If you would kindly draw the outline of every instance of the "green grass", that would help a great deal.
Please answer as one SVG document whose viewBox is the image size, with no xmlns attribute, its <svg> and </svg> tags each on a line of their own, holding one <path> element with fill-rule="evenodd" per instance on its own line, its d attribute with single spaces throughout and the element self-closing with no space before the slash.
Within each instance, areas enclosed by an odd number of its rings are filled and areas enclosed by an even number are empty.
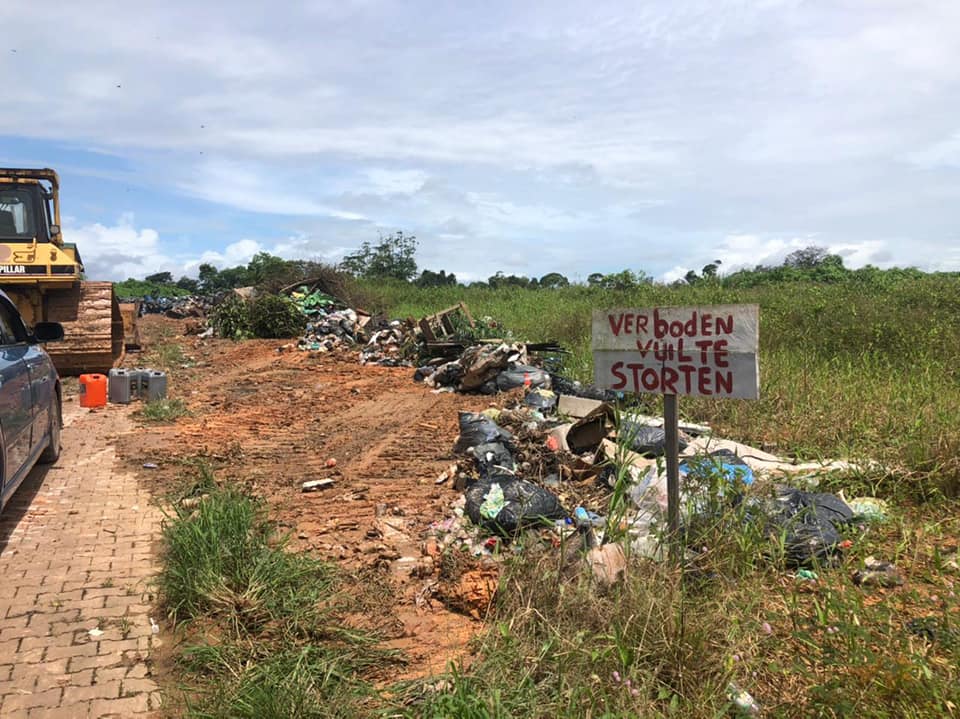
<svg viewBox="0 0 960 719">
<path fill-rule="evenodd" d="M 164 529 L 163 567 L 157 581 L 164 608 L 185 639 L 177 660 L 184 688 L 185 717 L 256 717 L 260 719 L 296 717 L 361 716 L 375 694 L 361 674 L 392 659 L 388 653 L 375 649 L 373 636 L 349 628 L 341 618 L 352 606 L 352 598 L 341 590 L 336 569 L 307 555 L 287 551 L 286 540 L 266 517 L 264 505 L 243 493 L 217 487 L 208 471 L 201 469 L 200 482 L 188 494 L 203 498 L 199 503 L 177 504 Z"/>
<path fill-rule="evenodd" d="M 183 400 L 178 398 L 163 398 L 146 402 L 137 413 L 138 416 L 147 421 L 154 422 L 172 422 L 181 417 L 190 414 Z"/>
<path fill-rule="evenodd" d="M 152 366 L 158 366 L 168 371 L 180 367 L 187 362 L 182 348 L 175 340 L 161 341 L 157 346 L 151 349 L 147 358 L 147 362 Z"/>
<path fill-rule="evenodd" d="M 761 537 L 744 524 L 742 510 L 731 506 L 687 544 L 699 550 L 684 578 L 667 563 L 635 560 L 624 583 L 605 590 L 594 584 L 578 559 L 563 561 L 561 553 L 525 553 L 508 561 L 495 609 L 477 646 L 480 658 L 466 670 L 453 668 L 437 691 L 438 678 L 405 686 L 399 695 L 406 717 L 474 717 L 484 719 L 515 717 L 717 717 L 735 714 L 727 689 L 733 683 L 753 694 L 767 717 L 948 717 L 960 704 L 960 645 L 949 636 L 931 643 L 909 631 L 908 622 L 917 616 L 956 630 L 960 612 L 950 573 L 937 548 L 956 538 L 960 528 L 955 506 L 944 508 L 947 521 L 919 524 L 915 517 L 899 513 L 884 525 L 849 530 L 854 546 L 837 567 L 815 566 L 820 579 L 812 583 L 795 578 L 777 555 L 777 536 Z M 854 586 L 850 574 L 868 554 L 886 557 L 908 572 L 908 586 L 894 593 Z"/>
</svg>

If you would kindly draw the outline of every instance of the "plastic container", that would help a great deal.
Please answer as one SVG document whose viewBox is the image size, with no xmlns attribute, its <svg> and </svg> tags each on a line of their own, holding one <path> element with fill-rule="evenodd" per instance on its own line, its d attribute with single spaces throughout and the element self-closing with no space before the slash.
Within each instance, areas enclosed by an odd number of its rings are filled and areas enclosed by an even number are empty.
<svg viewBox="0 0 960 719">
<path fill-rule="evenodd" d="M 137 396 L 139 388 L 139 376 L 133 374 L 130 370 L 115 368 L 109 371 L 108 380 L 108 399 L 110 403 L 121 404 L 128 404 L 132 398 Z"/>
<path fill-rule="evenodd" d="M 167 387 L 167 378 L 166 373 L 162 371 L 148 370 L 145 376 L 141 378 L 141 386 L 142 398 L 146 401 L 152 401 L 166 397 Z"/>
<path fill-rule="evenodd" d="M 85 374 L 79 376 L 80 392 L 80 407 L 97 408 L 105 406 L 107 402 L 107 393 L 108 381 L 107 377 L 101 374 Z"/>
</svg>

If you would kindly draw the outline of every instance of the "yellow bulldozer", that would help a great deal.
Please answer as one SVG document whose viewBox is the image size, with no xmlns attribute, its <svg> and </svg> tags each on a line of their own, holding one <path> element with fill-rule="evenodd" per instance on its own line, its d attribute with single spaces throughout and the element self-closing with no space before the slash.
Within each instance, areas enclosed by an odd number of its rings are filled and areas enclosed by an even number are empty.
<svg viewBox="0 0 960 719">
<path fill-rule="evenodd" d="M 83 264 L 75 244 L 63 242 L 60 222 L 59 179 L 57 173 L 50 169 L 0 169 L 0 287 L 14 301 L 28 324 L 44 321 L 60 322 L 64 326 L 65 340 L 49 345 L 47 350 L 61 375 L 74 375 L 90 372 L 105 372 L 120 362 L 125 350 L 125 323 L 128 335 L 135 334 L 136 308 L 128 306 L 121 310 L 111 282 L 85 282 Z"/>
</svg>

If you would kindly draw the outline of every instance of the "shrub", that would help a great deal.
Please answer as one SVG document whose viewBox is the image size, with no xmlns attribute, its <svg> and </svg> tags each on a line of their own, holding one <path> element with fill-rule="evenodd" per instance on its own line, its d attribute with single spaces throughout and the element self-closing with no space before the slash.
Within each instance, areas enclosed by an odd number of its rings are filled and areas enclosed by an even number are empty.
<svg viewBox="0 0 960 719">
<path fill-rule="evenodd" d="M 237 340 L 249 338 L 252 334 L 249 309 L 246 301 L 238 295 L 231 293 L 211 311 L 210 322 L 219 336 L 226 338 Z"/>
<path fill-rule="evenodd" d="M 249 305 L 249 326 L 255 336 L 263 338 L 286 338 L 295 336 L 302 332 L 306 325 L 306 318 L 293 301 L 286 297 L 275 295 L 262 295 L 253 300 Z"/>
</svg>

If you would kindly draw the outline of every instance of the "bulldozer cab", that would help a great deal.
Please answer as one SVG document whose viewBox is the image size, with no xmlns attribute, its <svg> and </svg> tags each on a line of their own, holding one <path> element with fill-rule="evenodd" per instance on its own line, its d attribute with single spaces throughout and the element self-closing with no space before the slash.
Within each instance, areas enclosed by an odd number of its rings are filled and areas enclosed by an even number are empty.
<svg viewBox="0 0 960 719">
<path fill-rule="evenodd" d="M 0 275 L 19 275 L 25 282 L 64 284 L 80 279 L 83 267 L 75 247 L 64 244 L 60 228 L 59 179 L 55 171 L 48 169 L 25 169 L 1 168 L 0 173 Z"/>
<path fill-rule="evenodd" d="M 61 247 L 63 243 L 60 231 L 59 179 L 55 171 L 48 169 L 38 169 L 0 168 L 0 240 L 51 242 Z"/>
</svg>

